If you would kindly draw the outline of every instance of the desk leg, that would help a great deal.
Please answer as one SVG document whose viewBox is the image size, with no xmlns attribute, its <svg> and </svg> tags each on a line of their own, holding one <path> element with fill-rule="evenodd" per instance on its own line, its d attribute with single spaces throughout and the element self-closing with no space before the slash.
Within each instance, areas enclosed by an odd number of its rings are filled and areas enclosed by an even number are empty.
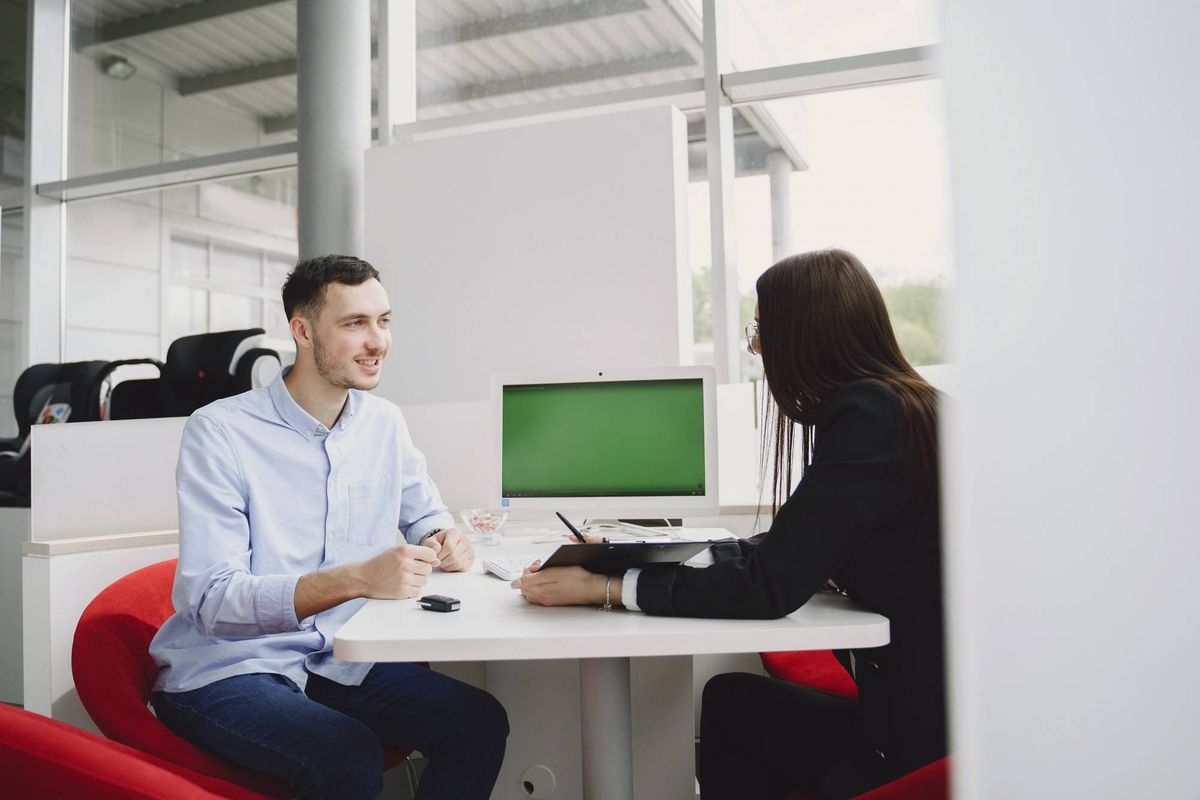
<svg viewBox="0 0 1200 800">
<path fill-rule="evenodd" d="M 632 763 L 632 738 L 629 657 L 583 659 L 579 660 L 581 709 L 583 793 L 585 800 L 633 800 Z"/>
</svg>

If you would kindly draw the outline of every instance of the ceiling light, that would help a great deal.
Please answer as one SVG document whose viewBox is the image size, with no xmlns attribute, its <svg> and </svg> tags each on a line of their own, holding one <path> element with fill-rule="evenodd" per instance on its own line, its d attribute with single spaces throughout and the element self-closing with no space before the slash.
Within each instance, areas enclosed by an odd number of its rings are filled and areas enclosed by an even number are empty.
<svg viewBox="0 0 1200 800">
<path fill-rule="evenodd" d="M 109 77 L 119 80 L 126 80 L 133 76 L 137 71 L 137 67 L 125 57 L 116 54 L 112 54 L 103 58 L 101 62 L 102 71 Z"/>
</svg>

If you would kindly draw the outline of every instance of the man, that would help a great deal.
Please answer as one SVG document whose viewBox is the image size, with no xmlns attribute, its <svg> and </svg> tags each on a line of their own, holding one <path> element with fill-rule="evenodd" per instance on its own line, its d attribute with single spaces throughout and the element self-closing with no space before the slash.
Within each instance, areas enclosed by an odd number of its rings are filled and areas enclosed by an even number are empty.
<svg viewBox="0 0 1200 800">
<path fill-rule="evenodd" d="M 382 742 L 416 748 L 429 758 L 417 798 L 488 798 L 500 766 L 508 729 L 505 711 L 491 695 L 416 665 L 342 662 L 332 656 L 333 635 L 369 598 L 411 598 L 420 594 L 432 569 L 466 570 L 475 560 L 469 541 L 455 528 L 397 407 L 366 392 L 377 386 L 391 343 L 389 299 L 372 265 L 350 256 L 327 256 L 300 261 L 283 286 L 283 301 L 297 349 L 296 363 L 269 386 L 216 402 L 197 411 L 185 426 L 177 474 L 181 552 L 172 596 L 176 612 L 161 628 L 149 650 L 162 669 L 151 702 L 160 720 L 181 736 L 231 762 L 284 777 L 301 797 L 376 798 L 381 788 Z"/>
</svg>

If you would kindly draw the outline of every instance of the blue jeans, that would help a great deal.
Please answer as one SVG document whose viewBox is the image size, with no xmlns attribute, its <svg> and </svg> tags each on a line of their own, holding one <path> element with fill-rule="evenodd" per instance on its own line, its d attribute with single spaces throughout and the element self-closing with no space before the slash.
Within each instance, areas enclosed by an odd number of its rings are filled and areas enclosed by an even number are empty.
<svg viewBox="0 0 1200 800">
<path fill-rule="evenodd" d="M 488 798 L 503 760 L 508 724 L 503 706 L 486 692 L 412 663 L 376 663 L 360 686 L 344 686 L 317 675 L 310 675 L 304 692 L 284 676 L 262 673 L 235 676 L 191 691 L 176 693 L 155 692 L 150 700 L 160 721 L 181 737 L 231 763 L 284 777 L 300 798 L 376 798 L 382 789 L 383 743 L 417 749 L 429 759 L 417 792 L 418 800 Z"/>
</svg>

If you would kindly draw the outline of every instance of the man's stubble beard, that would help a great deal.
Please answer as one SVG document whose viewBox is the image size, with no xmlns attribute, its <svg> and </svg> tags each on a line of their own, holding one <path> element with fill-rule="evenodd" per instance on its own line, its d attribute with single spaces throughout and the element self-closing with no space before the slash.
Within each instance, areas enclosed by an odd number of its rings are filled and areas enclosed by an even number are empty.
<svg viewBox="0 0 1200 800">
<path fill-rule="evenodd" d="M 379 376 L 371 383 L 357 383 L 350 379 L 337 373 L 337 365 L 319 336 L 313 332 L 313 351 L 316 368 L 318 373 L 326 382 L 335 387 L 343 389 L 356 389 L 366 391 L 376 388 L 379 383 Z M 380 357 L 381 363 L 383 357 L 381 353 Z"/>
</svg>

